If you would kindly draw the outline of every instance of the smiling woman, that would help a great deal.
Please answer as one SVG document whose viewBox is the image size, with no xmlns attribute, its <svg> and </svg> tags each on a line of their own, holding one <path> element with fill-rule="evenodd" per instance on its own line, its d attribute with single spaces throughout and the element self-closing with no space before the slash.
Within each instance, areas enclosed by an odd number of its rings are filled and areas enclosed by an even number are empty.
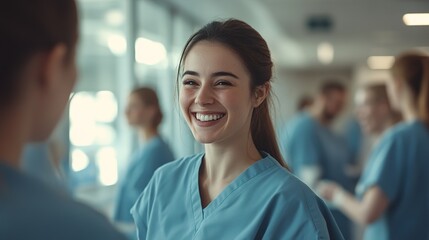
<svg viewBox="0 0 429 240">
<path fill-rule="evenodd" d="M 181 58 L 178 79 L 180 104 L 183 115 L 196 140 L 205 145 L 205 153 L 179 159 L 158 169 L 148 186 L 133 207 L 132 212 L 140 239 L 312 239 L 342 239 L 341 234 L 325 205 L 315 194 L 289 172 L 280 154 L 269 112 L 270 84 L 273 66 L 267 44 L 257 31 L 242 21 L 236 20 L 228 20 L 224 22 L 211 22 L 192 36 L 186 45 Z"/>
</svg>

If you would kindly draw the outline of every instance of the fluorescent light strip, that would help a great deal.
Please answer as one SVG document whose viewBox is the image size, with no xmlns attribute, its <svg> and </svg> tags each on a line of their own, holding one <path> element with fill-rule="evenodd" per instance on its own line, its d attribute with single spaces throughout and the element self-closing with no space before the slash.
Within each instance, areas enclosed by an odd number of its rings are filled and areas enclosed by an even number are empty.
<svg viewBox="0 0 429 240">
<path fill-rule="evenodd" d="M 429 13 L 408 13 L 403 16 L 403 20 L 406 25 L 411 26 L 422 26 L 429 25 Z"/>
<path fill-rule="evenodd" d="M 381 70 L 390 69 L 394 62 L 395 58 L 392 56 L 371 56 L 367 59 L 367 63 L 370 68 L 374 70 Z"/>
</svg>

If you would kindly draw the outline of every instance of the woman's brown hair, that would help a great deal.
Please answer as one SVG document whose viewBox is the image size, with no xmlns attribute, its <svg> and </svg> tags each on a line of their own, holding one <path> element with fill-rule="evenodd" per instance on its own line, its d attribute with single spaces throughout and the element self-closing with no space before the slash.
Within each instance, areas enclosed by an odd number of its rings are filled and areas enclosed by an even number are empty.
<svg viewBox="0 0 429 240">
<path fill-rule="evenodd" d="M 230 19 L 222 22 L 215 21 L 208 24 L 192 35 L 186 44 L 181 57 L 177 76 L 177 80 L 179 80 L 183 62 L 189 52 L 196 43 L 203 40 L 218 42 L 228 46 L 238 54 L 244 63 L 251 76 L 251 91 L 253 92 L 259 86 L 269 84 L 272 78 L 272 72 L 273 64 L 268 46 L 266 42 L 258 32 L 246 23 L 242 21 L 234 19 Z M 279 149 L 272 121 L 270 115 L 269 105 L 271 100 L 269 92 L 267 97 L 259 106 L 254 109 L 251 120 L 251 135 L 255 145 L 258 150 L 267 152 L 277 160 L 283 167 L 288 168 L 284 161 Z"/>
<path fill-rule="evenodd" d="M 156 93 L 153 89 L 145 87 L 138 87 L 140 88 L 135 88 L 131 93 L 131 94 L 135 94 L 139 97 L 143 104 L 155 107 L 156 111 L 154 118 L 151 123 L 153 127 L 157 128 L 162 121 L 163 115 L 161 111 L 158 98 Z"/>
<path fill-rule="evenodd" d="M 42 53 L 48 51 L 58 44 L 64 44 L 67 48 L 69 56 L 74 49 L 78 34 L 78 25 L 77 12 L 75 0 L 12 0 L 2 2 L 0 9 L 0 69 L 0 105 L 3 106 L 8 103 L 19 97 L 21 85 L 26 83 L 19 82 L 19 75 L 22 69 L 30 58 L 37 53 Z"/>
<path fill-rule="evenodd" d="M 396 81 L 403 81 L 409 88 L 414 97 L 414 103 L 417 110 L 418 116 L 429 128 L 429 57 L 420 53 L 416 52 L 408 52 L 400 55 L 396 58 L 394 63 L 391 69 L 391 71 Z"/>
</svg>

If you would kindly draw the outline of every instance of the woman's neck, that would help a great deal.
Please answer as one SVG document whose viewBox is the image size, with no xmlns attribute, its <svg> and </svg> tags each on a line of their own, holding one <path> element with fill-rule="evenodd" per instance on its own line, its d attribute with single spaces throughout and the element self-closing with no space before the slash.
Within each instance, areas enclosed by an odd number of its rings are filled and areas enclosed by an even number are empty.
<svg viewBox="0 0 429 240">
<path fill-rule="evenodd" d="M 205 207 L 222 192 L 224 188 L 250 166 L 261 158 L 260 154 L 256 148 L 251 137 L 250 137 L 243 140 L 231 141 L 221 144 L 207 144 L 205 147 L 205 155 L 199 173 L 199 186 L 202 206 Z"/>
<path fill-rule="evenodd" d="M 414 105 L 406 101 L 404 101 L 402 108 L 402 112 L 404 120 L 408 122 L 413 121 L 417 119 L 418 119 L 418 114 L 417 110 L 414 106 Z"/>
<path fill-rule="evenodd" d="M 259 160 L 261 156 L 255 146 L 251 137 L 241 140 L 232 141 L 228 143 L 214 144 L 209 144 L 205 145 L 204 167 L 202 170 L 208 182 L 215 183 L 229 183 L 255 162 Z"/>
</svg>

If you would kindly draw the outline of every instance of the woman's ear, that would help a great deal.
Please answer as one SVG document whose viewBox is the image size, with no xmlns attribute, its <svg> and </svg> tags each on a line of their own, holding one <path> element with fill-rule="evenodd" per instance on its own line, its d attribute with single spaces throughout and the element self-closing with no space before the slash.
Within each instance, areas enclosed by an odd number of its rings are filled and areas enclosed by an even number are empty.
<svg viewBox="0 0 429 240">
<path fill-rule="evenodd" d="M 267 97 L 270 90 L 271 86 L 269 82 L 267 82 L 264 84 L 256 87 L 256 88 L 254 92 L 253 105 L 254 108 L 258 107 L 266 98 Z"/>
<path fill-rule="evenodd" d="M 51 50 L 46 53 L 42 67 L 41 76 L 39 82 L 42 87 L 49 87 L 56 86 L 58 80 L 61 80 L 63 77 L 65 69 L 65 64 L 67 52 L 67 47 L 63 44 L 56 44 Z"/>
</svg>

